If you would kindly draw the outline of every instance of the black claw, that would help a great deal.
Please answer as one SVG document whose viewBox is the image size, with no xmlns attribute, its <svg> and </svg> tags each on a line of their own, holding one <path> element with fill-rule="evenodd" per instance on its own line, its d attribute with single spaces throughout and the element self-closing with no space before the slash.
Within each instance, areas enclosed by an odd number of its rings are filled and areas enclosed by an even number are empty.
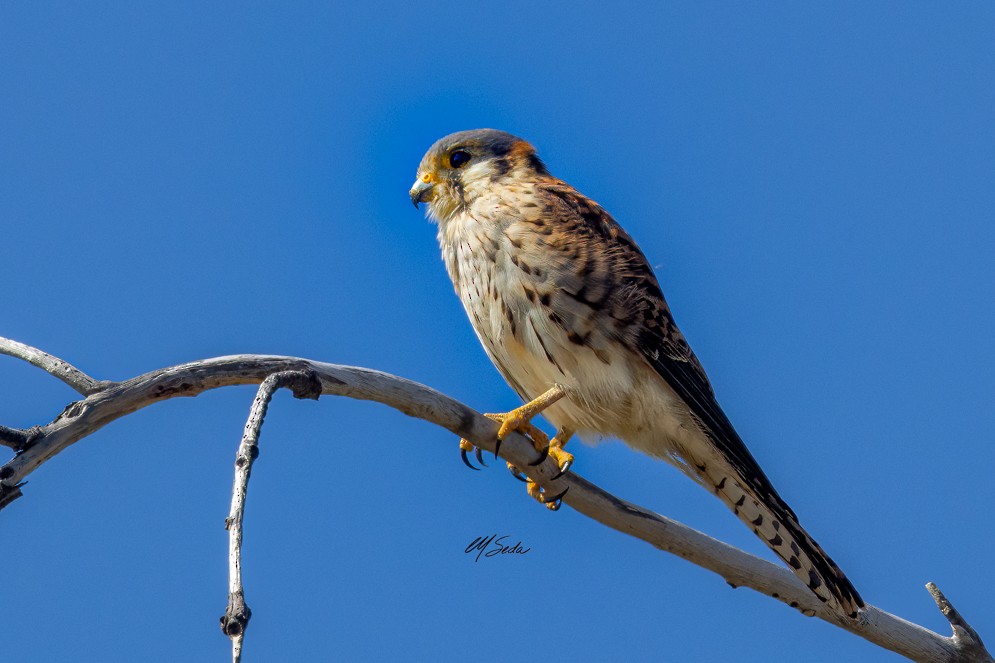
<svg viewBox="0 0 995 663">
<path fill-rule="evenodd" d="M 534 467 L 539 465 L 543 463 L 549 454 L 549 446 L 547 445 L 542 449 L 541 454 L 539 459 L 533 462 L 529 463 L 530 466 Z"/>
<path fill-rule="evenodd" d="M 552 505 L 550 508 L 555 511 L 559 509 L 562 503 L 561 500 L 569 490 L 569 486 L 560 493 L 552 497 L 547 498 L 544 494 L 540 496 L 543 504 Z"/>
<path fill-rule="evenodd" d="M 556 480 L 568 472 L 572 464 L 572 461 L 566 461 L 562 467 L 560 467 L 559 472 L 550 479 L 550 481 Z"/>
<path fill-rule="evenodd" d="M 498 457 L 498 453 L 500 449 L 502 443 L 502 439 L 498 437 L 495 445 L 494 456 L 496 460 Z"/>
<path fill-rule="evenodd" d="M 478 472 L 480 468 L 473 466 L 468 459 L 467 455 L 467 451 L 465 449 L 461 449 L 461 457 L 464 464 L 469 468 Z"/>
<path fill-rule="evenodd" d="M 482 466 L 487 467 L 487 465 L 484 461 L 480 447 L 475 447 L 475 456 L 478 461 Z"/>
<path fill-rule="evenodd" d="M 528 479 L 524 477 L 520 470 L 519 470 L 513 466 L 509 466 L 509 470 L 514 477 L 520 481 L 527 483 Z"/>
</svg>

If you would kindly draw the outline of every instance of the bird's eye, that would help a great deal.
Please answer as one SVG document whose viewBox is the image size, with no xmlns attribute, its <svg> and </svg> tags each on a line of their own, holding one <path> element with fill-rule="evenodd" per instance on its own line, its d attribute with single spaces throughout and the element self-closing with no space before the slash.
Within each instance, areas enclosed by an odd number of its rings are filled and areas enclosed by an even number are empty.
<svg viewBox="0 0 995 663">
<path fill-rule="evenodd" d="M 451 167 L 454 168 L 460 168 L 470 161 L 471 157 L 470 153 L 464 150 L 456 150 L 451 153 L 449 158 Z"/>
</svg>

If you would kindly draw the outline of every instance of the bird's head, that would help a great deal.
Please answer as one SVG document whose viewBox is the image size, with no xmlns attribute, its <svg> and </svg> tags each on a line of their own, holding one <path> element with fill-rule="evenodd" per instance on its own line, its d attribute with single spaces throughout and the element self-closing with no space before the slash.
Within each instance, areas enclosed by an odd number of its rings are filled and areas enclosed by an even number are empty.
<svg viewBox="0 0 995 663">
<path fill-rule="evenodd" d="M 492 183 L 507 177 L 519 180 L 549 175 L 532 145 L 516 136 L 493 129 L 478 129 L 451 134 L 437 141 L 424 156 L 417 172 L 417 179 L 408 194 L 416 207 L 423 202 L 429 203 L 430 215 L 437 220 L 448 220 L 457 212 L 468 207 Z"/>
</svg>

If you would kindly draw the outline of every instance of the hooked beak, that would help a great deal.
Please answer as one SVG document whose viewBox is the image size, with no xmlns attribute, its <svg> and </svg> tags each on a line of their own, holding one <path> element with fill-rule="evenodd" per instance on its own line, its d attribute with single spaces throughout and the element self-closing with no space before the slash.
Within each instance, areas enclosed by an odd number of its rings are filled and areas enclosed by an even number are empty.
<svg viewBox="0 0 995 663">
<path fill-rule="evenodd" d="M 409 195 L 413 205 L 417 208 L 420 203 L 431 201 L 434 184 L 432 181 L 428 180 L 426 176 L 423 176 L 418 179 L 410 190 Z"/>
</svg>

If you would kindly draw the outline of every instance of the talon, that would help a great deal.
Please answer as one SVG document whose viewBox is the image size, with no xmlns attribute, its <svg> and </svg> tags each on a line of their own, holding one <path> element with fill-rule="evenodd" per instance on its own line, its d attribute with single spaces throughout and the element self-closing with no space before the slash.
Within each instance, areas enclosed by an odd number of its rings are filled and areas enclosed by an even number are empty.
<svg viewBox="0 0 995 663">
<path fill-rule="evenodd" d="M 486 467 L 488 465 L 484 462 L 481 449 L 477 446 L 475 449 L 475 456 L 478 461 L 482 466 Z"/>
<path fill-rule="evenodd" d="M 500 449 L 502 442 L 502 438 L 498 437 L 495 445 L 494 454 L 494 458 L 497 459 L 498 457 L 498 453 Z"/>
<path fill-rule="evenodd" d="M 552 477 L 551 477 L 550 481 L 556 480 L 568 472 L 572 464 L 572 460 L 568 460 L 561 466 L 558 473 Z"/>
<path fill-rule="evenodd" d="M 478 471 L 481 469 L 471 464 L 468 458 L 467 454 L 467 450 L 461 448 L 460 454 L 463 462 L 466 466 L 472 470 Z"/>
<path fill-rule="evenodd" d="M 520 481 L 528 483 L 528 480 L 518 468 L 511 463 L 507 463 L 507 466 L 512 475 L 513 476 Z"/>
<path fill-rule="evenodd" d="M 547 498 L 544 494 L 540 494 L 539 501 L 546 505 L 551 510 L 558 511 L 562 503 L 562 499 L 569 490 L 569 485 L 560 493 L 552 497 Z"/>
<path fill-rule="evenodd" d="M 535 461 L 528 464 L 533 467 L 534 467 L 542 464 L 549 455 L 550 447 L 547 445 L 540 450 L 540 457 Z"/>
</svg>

